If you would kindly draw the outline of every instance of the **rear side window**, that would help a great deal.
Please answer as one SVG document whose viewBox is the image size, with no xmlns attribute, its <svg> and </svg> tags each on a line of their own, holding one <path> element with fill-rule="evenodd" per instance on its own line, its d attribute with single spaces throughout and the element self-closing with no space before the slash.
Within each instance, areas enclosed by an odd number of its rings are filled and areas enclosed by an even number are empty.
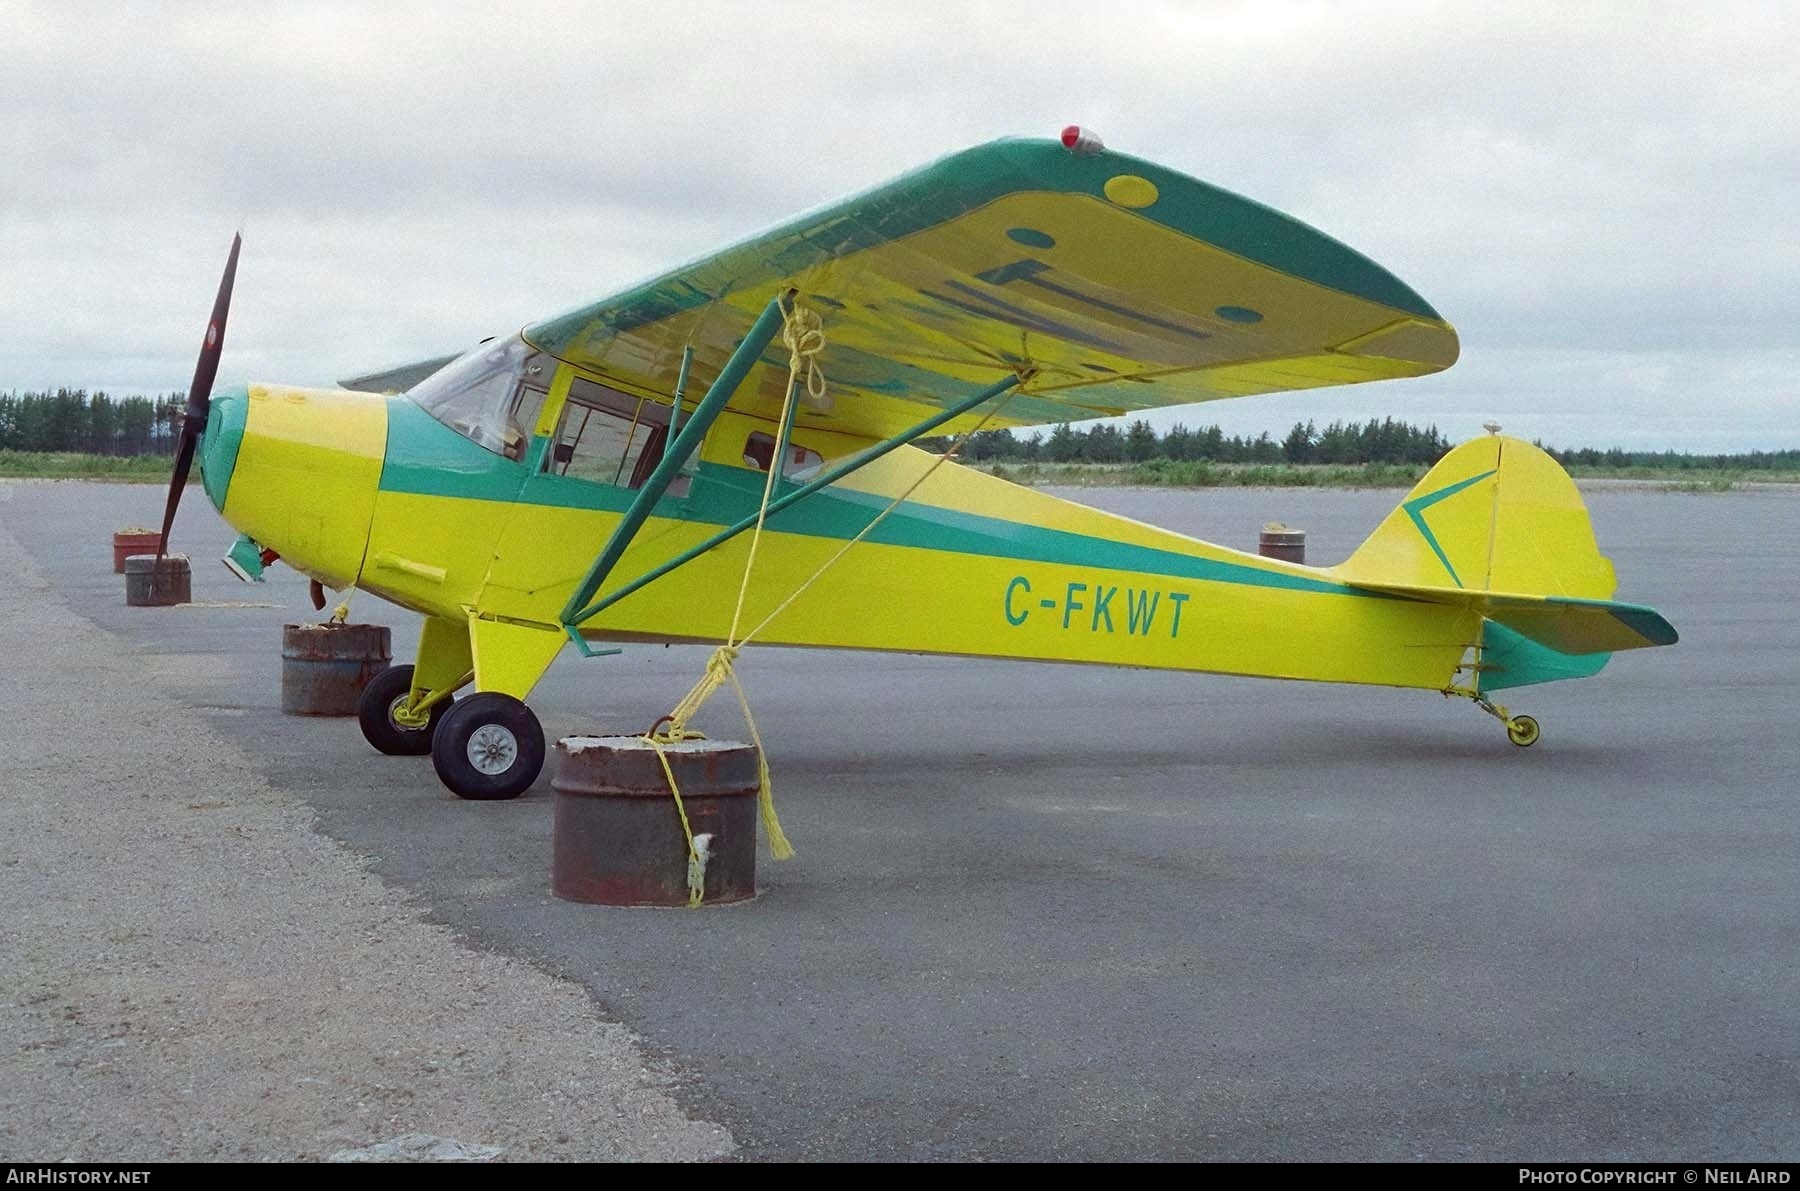
<svg viewBox="0 0 1800 1191">
<path fill-rule="evenodd" d="M 823 466 L 822 456 L 816 451 L 790 442 L 786 450 L 781 475 L 786 479 L 803 482 L 815 476 Z M 751 433 L 746 440 L 743 451 L 744 465 L 766 472 L 769 468 L 776 445 L 775 437 L 761 431 Z"/>
</svg>

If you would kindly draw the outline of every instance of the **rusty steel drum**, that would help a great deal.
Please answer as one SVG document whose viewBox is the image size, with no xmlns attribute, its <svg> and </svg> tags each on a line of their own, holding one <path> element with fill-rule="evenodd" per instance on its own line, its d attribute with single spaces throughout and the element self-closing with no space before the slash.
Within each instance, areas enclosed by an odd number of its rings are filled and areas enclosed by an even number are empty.
<svg viewBox="0 0 1800 1191">
<path fill-rule="evenodd" d="M 283 626 L 282 647 L 281 710 L 287 715 L 348 716 L 357 714 L 359 699 L 365 687 L 391 665 L 391 634 L 388 626 L 348 624 L 291 624 Z"/>
<path fill-rule="evenodd" d="M 1305 564 L 1305 532 L 1276 522 L 1271 522 L 1264 526 L 1259 538 L 1258 553 L 1264 557 L 1297 564 Z"/>
<path fill-rule="evenodd" d="M 126 601 L 127 606 L 170 606 L 191 602 L 191 570 L 189 557 L 183 554 L 164 556 L 159 566 L 154 554 L 129 556 L 125 561 Z"/>
<path fill-rule="evenodd" d="M 677 808 L 654 748 L 636 736 L 575 736 L 557 741 L 554 789 L 552 886 L 555 896 L 570 901 L 621 906 L 683 906 L 689 903 L 688 851 Z M 731 741 L 695 740 L 664 746 L 695 838 L 707 837 L 702 904 L 737 902 L 754 897 L 759 778 L 758 754 L 755 746 Z"/>
<path fill-rule="evenodd" d="M 136 555 L 155 555 L 161 539 L 160 532 L 153 530 L 127 530 L 115 531 L 112 537 L 114 574 L 125 574 L 127 558 Z"/>
</svg>

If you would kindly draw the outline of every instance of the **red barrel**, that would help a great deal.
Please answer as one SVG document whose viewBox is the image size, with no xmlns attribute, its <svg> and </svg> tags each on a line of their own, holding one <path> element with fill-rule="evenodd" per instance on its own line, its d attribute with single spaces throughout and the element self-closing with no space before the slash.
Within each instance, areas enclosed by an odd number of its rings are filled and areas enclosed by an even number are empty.
<svg viewBox="0 0 1800 1191">
<path fill-rule="evenodd" d="M 123 574 L 126 570 L 126 560 L 133 555 L 155 555 L 160 542 L 160 533 L 154 530 L 126 529 L 115 532 L 112 536 L 114 573 Z"/>
<path fill-rule="evenodd" d="M 668 779 L 651 744 L 636 736 L 576 736 L 558 740 L 554 789 L 552 891 L 569 901 L 623 906 L 683 906 L 689 904 L 689 851 Z M 760 771 L 756 747 L 738 742 L 698 740 L 663 746 L 676 778 L 689 825 L 705 855 L 702 904 L 734 902 L 754 897 Z"/>
</svg>

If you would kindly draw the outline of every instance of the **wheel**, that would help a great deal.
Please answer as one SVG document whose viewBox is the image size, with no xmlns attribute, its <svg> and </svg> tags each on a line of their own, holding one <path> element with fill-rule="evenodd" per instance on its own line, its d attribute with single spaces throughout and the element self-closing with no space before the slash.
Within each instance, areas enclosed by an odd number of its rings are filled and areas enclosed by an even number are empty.
<svg viewBox="0 0 1800 1191">
<path fill-rule="evenodd" d="M 363 733 L 370 744 L 383 754 L 401 756 L 421 756 L 430 753 L 433 736 L 443 717 L 452 707 L 449 699 L 431 708 L 427 725 L 422 728 L 411 728 L 398 723 L 392 713 L 406 702 L 410 694 L 414 670 L 412 665 L 390 667 L 372 680 L 359 698 L 358 717 Z"/>
<path fill-rule="evenodd" d="M 438 725 L 430 747 L 434 766 L 444 785 L 461 798 L 476 800 L 507 800 L 521 795 L 537 779 L 545 760 L 545 741 L 536 715 L 518 699 L 495 692 L 482 692 L 457 702 Z"/>
<path fill-rule="evenodd" d="M 1539 740 L 1540 729 L 1536 720 L 1528 715 L 1518 715 L 1509 720 L 1506 728 L 1508 737 L 1516 746 L 1529 747 Z"/>
</svg>

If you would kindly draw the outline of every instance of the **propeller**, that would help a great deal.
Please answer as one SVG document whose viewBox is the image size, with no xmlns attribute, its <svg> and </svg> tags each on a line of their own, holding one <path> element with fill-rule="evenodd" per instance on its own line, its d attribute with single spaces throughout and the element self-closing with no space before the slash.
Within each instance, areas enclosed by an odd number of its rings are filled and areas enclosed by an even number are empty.
<svg viewBox="0 0 1800 1191">
<path fill-rule="evenodd" d="M 210 411 L 210 395 L 221 355 L 241 241 L 240 233 L 234 236 L 191 383 L 167 499 L 153 576 L 160 573 L 160 564 L 165 554 L 171 527 L 190 472 L 197 441 L 205 427 Z"/>
</svg>

